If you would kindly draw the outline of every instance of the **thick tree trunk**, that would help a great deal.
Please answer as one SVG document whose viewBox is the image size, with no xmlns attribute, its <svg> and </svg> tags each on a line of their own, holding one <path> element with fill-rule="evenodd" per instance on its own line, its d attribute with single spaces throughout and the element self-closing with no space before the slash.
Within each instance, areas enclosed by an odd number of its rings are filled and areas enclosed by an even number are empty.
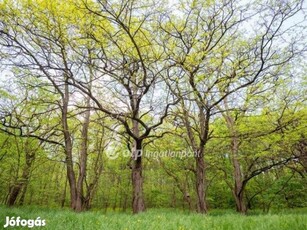
<svg viewBox="0 0 307 230">
<path fill-rule="evenodd" d="M 17 183 L 13 185 L 12 185 L 10 189 L 8 198 L 6 202 L 6 203 L 8 206 L 12 206 L 14 205 L 21 190 L 22 186 L 22 184 L 21 183 Z"/>
<path fill-rule="evenodd" d="M 233 193 L 235 200 L 236 204 L 236 208 L 237 212 L 244 214 L 246 213 L 247 209 L 244 199 L 244 187 L 241 186 L 243 186 L 241 182 L 240 184 L 235 184 L 235 188 L 233 192 Z"/>
<path fill-rule="evenodd" d="M 70 196 L 71 200 L 70 205 L 72 209 L 75 209 L 76 205 L 77 193 L 76 186 L 76 182 L 75 175 L 73 169 L 73 164 L 71 151 L 65 151 L 67 152 L 66 155 L 67 155 L 66 158 L 67 172 L 67 176 L 69 184 L 70 190 Z"/>
<path fill-rule="evenodd" d="M 133 120 L 132 120 L 134 139 L 135 137 L 133 145 L 134 143 L 132 154 L 132 162 L 133 160 L 132 169 L 132 193 L 133 191 L 132 198 L 132 206 L 133 212 L 134 214 L 139 213 L 145 211 L 145 205 L 143 192 L 143 188 L 142 165 L 142 139 L 138 139 L 140 135 L 139 122 L 136 119 L 140 119 L 139 118 L 139 109 L 138 92 L 138 88 L 136 84 L 132 87 L 133 96 L 131 102 L 132 114 L 134 118 L 137 118 Z M 136 83 L 137 79 L 134 75 L 133 77 Z"/>
<path fill-rule="evenodd" d="M 145 205 L 143 193 L 143 187 L 142 166 L 142 154 L 141 156 L 142 150 L 142 142 L 141 140 L 137 140 L 136 142 L 135 140 L 135 148 L 133 152 L 133 157 L 132 176 L 133 196 L 132 203 L 133 213 L 137 213 L 145 211 Z"/>
<path fill-rule="evenodd" d="M 204 159 L 203 148 L 201 148 L 195 156 L 196 160 L 196 183 L 197 201 L 197 211 L 200 213 L 207 213 L 208 210 L 206 202 L 205 193 L 205 172 Z"/>
<path fill-rule="evenodd" d="M 204 151 L 209 135 L 209 128 L 210 110 L 206 109 L 205 108 L 203 104 L 198 102 L 199 112 L 200 134 L 199 138 L 200 140 L 199 148 L 197 150 L 197 154 L 195 154 L 196 162 L 196 189 L 198 201 L 198 212 L 201 213 L 207 213 L 208 209 L 206 201 L 205 174 Z"/>
</svg>

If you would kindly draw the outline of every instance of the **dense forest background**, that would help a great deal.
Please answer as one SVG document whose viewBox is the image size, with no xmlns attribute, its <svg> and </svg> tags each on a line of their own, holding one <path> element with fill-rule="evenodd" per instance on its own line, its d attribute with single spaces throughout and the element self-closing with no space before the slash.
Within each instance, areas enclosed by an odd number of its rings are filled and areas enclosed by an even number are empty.
<svg viewBox="0 0 307 230">
<path fill-rule="evenodd" d="M 150 0 L 96 1 L 24 0 L 8 1 L 2 0 L 0 7 L 0 202 L 9 206 L 26 205 L 69 207 L 77 211 L 93 209 L 141 212 L 148 208 L 172 207 L 205 213 L 210 209 L 235 209 L 243 214 L 249 209 L 261 209 L 266 212 L 273 208 L 307 207 L 307 125 L 306 19 L 303 1 L 234 1 L 188 0 L 171 2 Z"/>
</svg>

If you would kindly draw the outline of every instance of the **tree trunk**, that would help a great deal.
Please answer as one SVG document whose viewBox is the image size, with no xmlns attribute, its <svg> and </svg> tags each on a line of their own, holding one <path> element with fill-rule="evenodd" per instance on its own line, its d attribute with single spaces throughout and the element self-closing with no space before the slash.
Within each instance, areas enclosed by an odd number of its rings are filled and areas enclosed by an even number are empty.
<svg viewBox="0 0 307 230">
<path fill-rule="evenodd" d="M 143 192 L 143 187 L 142 166 L 142 155 L 141 157 L 142 149 L 142 141 L 140 140 L 136 140 L 135 143 L 135 147 L 133 151 L 133 157 L 132 176 L 133 196 L 132 203 L 133 213 L 139 213 L 145 211 L 145 206 Z"/>
<path fill-rule="evenodd" d="M 72 147 L 70 137 L 71 136 L 66 134 L 65 137 L 66 148 L 65 150 L 66 154 L 66 158 L 67 176 L 68 180 L 70 189 L 70 195 L 71 201 L 70 205 L 72 209 L 75 209 L 76 205 L 77 192 L 76 187 L 76 182 L 75 175 L 73 167 L 72 152 Z"/>
<path fill-rule="evenodd" d="M 94 178 L 90 184 L 87 188 L 87 192 L 83 202 L 83 210 L 86 210 L 90 209 L 91 206 L 91 202 L 94 196 L 96 189 L 97 188 L 99 179 L 102 172 L 103 168 L 99 160 L 100 159 L 99 155 L 96 162 L 95 163 L 95 174 Z"/>
<path fill-rule="evenodd" d="M 85 112 L 84 123 L 83 121 L 81 137 L 82 139 L 80 155 L 80 164 L 79 175 L 77 183 L 77 197 L 75 211 L 79 212 L 89 207 L 89 204 L 91 192 L 87 192 L 87 197 L 84 197 L 84 190 L 83 192 L 84 183 L 86 176 L 87 165 L 88 151 L 88 133 L 90 121 L 90 110 L 88 109 Z M 90 75 L 90 82 L 88 85 L 89 90 L 91 90 L 92 86 L 93 73 L 91 55 L 91 51 L 92 50 L 88 49 L 88 53 L 90 58 L 89 71 Z M 86 99 L 86 108 L 90 108 L 91 104 L 91 97 L 88 95 Z"/>
<path fill-rule="evenodd" d="M 247 210 L 244 199 L 244 193 L 245 187 L 243 184 L 241 171 L 239 162 L 238 161 L 236 155 L 235 155 L 233 159 L 234 174 L 235 182 L 233 194 L 235 199 L 236 204 L 236 208 L 237 212 L 239 212 L 243 214 L 245 214 Z"/>
<path fill-rule="evenodd" d="M 71 134 L 69 130 L 68 123 L 68 111 L 69 95 L 69 91 L 68 84 L 69 83 L 65 82 L 65 90 L 62 100 L 63 98 L 62 117 L 62 125 L 64 137 L 65 145 L 66 164 L 68 183 L 69 181 L 70 193 L 71 203 L 70 205 L 72 209 L 75 209 L 76 207 L 77 194 L 76 181 L 75 175 L 73 167 L 72 146 Z M 67 81 L 69 77 L 66 77 L 65 81 Z"/>
<path fill-rule="evenodd" d="M 142 139 L 138 139 L 140 135 L 139 123 L 136 119 L 139 119 L 139 109 L 138 92 L 138 88 L 136 84 L 132 88 L 133 96 L 131 101 L 132 115 L 136 118 L 132 120 L 134 139 L 134 143 L 132 154 L 132 188 L 132 208 L 134 214 L 139 213 L 145 211 L 145 206 L 143 192 L 143 188 L 142 165 Z M 136 83 L 137 81 L 136 76 L 133 76 Z"/>
<path fill-rule="evenodd" d="M 244 197 L 244 188 L 243 190 L 242 185 L 237 185 L 237 183 L 233 192 L 234 198 L 235 198 L 236 206 L 236 211 L 243 214 L 246 214 L 247 209 L 245 204 Z"/>
<path fill-rule="evenodd" d="M 186 129 L 190 144 L 194 152 L 194 156 L 196 164 L 195 176 L 196 178 L 196 188 L 195 186 L 197 197 L 197 211 L 200 213 L 207 213 L 208 209 L 206 201 L 205 188 L 205 174 L 204 153 L 204 149 L 208 139 L 210 112 L 208 109 L 204 114 L 205 107 L 201 102 L 197 102 L 199 110 L 198 118 L 199 117 L 200 132 L 198 137 L 200 141 L 199 146 L 197 143 L 194 136 L 192 125 L 190 124 L 188 111 L 185 107 L 183 100 L 181 105 L 183 110 L 184 125 Z"/>
<path fill-rule="evenodd" d="M 100 176 L 102 174 L 103 168 L 102 155 L 104 151 L 105 146 L 103 145 L 104 143 L 104 135 L 103 135 L 99 138 L 99 142 L 97 148 L 98 152 L 97 157 L 94 162 L 94 169 L 93 178 L 89 185 L 86 188 L 86 193 L 83 202 L 83 210 L 87 210 L 91 208 L 91 203 L 95 193 L 96 192 Z"/>
<path fill-rule="evenodd" d="M 200 213 L 207 213 L 208 210 L 207 205 L 205 199 L 205 179 L 204 174 L 205 170 L 204 163 L 204 159 L 203 148 L 200 148 L 200 149 L 196 155 L 195 153 L 196 163 L 196 183 L 197 201 L 197 211 Z"/>
<path fill-rule="evenodd" d="M 22 184 L 20 183 L 15 183 L 15 184 L 11 186 L 9 193 L 8 199 L 7 199 L 6 203 L 8 206 L 12 206 L 14 205 L 21 190 L 22 186 Z"/>
<path fill-rule="evenodd" d="M 26 150 L 25 159 L 25 165 L 23 168 L 22 175 L 20 179 L 17 179 L 16 183 L 15 184 L 11 186 L 7 201 L 6 200 L 6 204 L 9 206 L 13 206 L 16 203 L 18 198 L 20 195 L 21 193 L 21 198 L 20 199 L 19 204 L 23 204 L 26 191 L 30 176 L 31 168 L 33 162 L 35 158 L 35 151 L 31 150 L 27 150 L 28 147 L 26 145 L 25 150 Z"/>
<path fill-rule="evenodd" d="M 79 212 L 85 209 L 84 204 L 85 198 L 84 200 L 83 186 L 86 175 L 88 145 L 88 132 L 90 120 L 90 110 L 85 111 L 85 116 L 82 128 L 82 133 L 81 135 L 82 139 L 80 155 L 80 167 L 78 180 L 77 185 L 77 197 L 75 211 Z M 90 98 L 88 97 L 87 99 L 86 106 L 89 107 L 90 105 Z"/>
<path fill-rule="evenodd" d="M 27 191 L 28 185 L 28 183 L 25 183 L 23 187 L 21 195 L 19 201 L 19 205 L 23 205 L 24 204 L 25 196 Z"/>
<path fill-rule="evenodd" d="M 244 199 L 244 193 L 245 187 L 243 183 L 243 179 L 240 162 L 239 162 L 238 158 L 239 146 L 239 141 L 235 127 L 235 122 L 233 118 L 229 115 L 225 115 L 226 123 L 232 137 L 231 138 L 231 156 L 233 168 L 233 172 L 234 184 L 233 191 L 232 191 L 236 204 L 236 208 L 237 212 L 244 214 L 245 214 L 247 210 L 246 205 Z"/>
</svg>

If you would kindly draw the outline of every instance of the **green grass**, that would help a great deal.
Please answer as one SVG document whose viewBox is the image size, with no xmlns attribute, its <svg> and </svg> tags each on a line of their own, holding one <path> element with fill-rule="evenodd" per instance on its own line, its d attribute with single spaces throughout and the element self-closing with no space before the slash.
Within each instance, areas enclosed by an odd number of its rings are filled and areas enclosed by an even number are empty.
<svg viewBox="0 0 307 230">
<path fill-rule="evenodd" d="M 125 229 L 137 230 L 161 229 L 176 229 L 180 230 L 187 229 L 226 229 L 246 230 L 250 229 L 288 230 L 307 230 L 307 209 L 298 210 L 300 209 L 277 211 L 267 214 L 260 214 L 256 212 L 246 216 L 239 215 L 229 210 L 214 210 L 208 215 L 203 215 L 195 213 L 190 213 L 186 211 L 163 209 L 148 210 L 147 212 L 136 215 L 125 213 L 109 213 L 105 214 L 99 211 L 90 211 L 82 213 L 75 213 L 66 209 L 58 209 L 31 207 L 8 208 L 0 205 L 0 229 L 2 229 L 5 223 L 5 216 L 19 216 L 23 219 L 35 219 L 39 217 L 46 220 L 46 226 L 40 229 L 63 229 L 67 230 L 72 229 Z M 21 227 L 10 227 L 6 229 L 21 229 Z"/>
</svg>

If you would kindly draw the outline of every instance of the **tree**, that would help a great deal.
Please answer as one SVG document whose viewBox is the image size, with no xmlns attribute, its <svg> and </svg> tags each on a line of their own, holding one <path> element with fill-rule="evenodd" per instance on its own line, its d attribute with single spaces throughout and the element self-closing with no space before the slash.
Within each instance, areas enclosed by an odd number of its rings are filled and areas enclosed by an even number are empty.
<svg viewBox="0 0 307 230">
<path fill-rule="evenodd" d="M 85 60 L 88 63 L 80 63 L 80 59 L 76 58 L 76 54 L 89 51 L 88 43 L 76 39 L 82 34 L 83 26 L 92 18 L 86 18 L 82 11 L 78 10 L 72 1 L 64 4 L 57 1 L 35 2 L 21 1 L 19 5 L 5 2 L 0 5 L 3 10 L 1 17 L 1 44 L 7 56 L 6 65 L 13 65 L 25 74 L 35 77 L 39 80 L 39 84 L 34 83 L 35 87 L 41 87 L 49 93 L 56 95 L 56 98 L 49 103 L 57 105 L 55 110 L 60 111 L 61 134 L 63 138 L 63 145 L 66 158 L 65 160 L 67 171 L 67 175 L 70 188 L 71 204 L 71 208 L 80 212 L 83 208 L 83 193 L 84 179 L 86 174 L 87 152 L 87 140 L 90 111 L 87 109 L 83 125 L 81 149 L 80 167 L 78 179 L 74 171 L 73 148 L 73 132 L 70 123 L 70 116 L 74 116 L 70 109 L 75 100 L 71 98 L 77 95 L 70 86 L 69 81 L 72 75 L 77 74 L 79 70 L 84 70 L 83 74 L 90 74 L 89 81 L 93 78 L 93 71 L 91 68 L 91 59 Z M 86 98 L 86 106 L 90 103 L 89 98 Z M 85 19 L 80 24 L 80 17 Z M 75 29 L 78 21 L 79 28 Z M 73 42 L 77 42 L 77 44 L 72 45 Z M 72 31 L 77 34 L 73 35 Z M 39 135 L 34 135 L 39 138 Z"/>
<path fill-rule="evenodd" d="M 195 153 L 196 171 L 196 189 L 198 196 L 198 211 L 203 213 L 207 212 L 207 206 L 205 200 L 205 176 L 206 166 L 204 162 L 205 147 L 210 138 L 210 120 L 217 115 L 217 106 L 225 100 L 235 94 L 239 95 L 248 86 L 257 84 L 263 80 L 274 76 L 296 55 L 302 52 L 305 45 L 301 46 L 299 31 L 294 32 L 298 37 L 291 36 L 293 40 L 286 39 L 293 30 L 293 26 L 287 27 L 285 23 L 300 11 L 303 3 L 299 1 L 280 3 L 274 3 L 264 6 L 258 3 L 255 8 L 248 4 L 244 4 L 232 0 L 228 1 L 187 1 L 178 7 L 182 12 L 179 16 L 173 15 L 164 17 L 160 24 L 165 34 L 165 38 L 168 42 L 165 49 L 169 56 L 169 63 L 178 74 L 168 80 L 173 93 L 183 101 L 181 112 L 178 116 L 186 128 L 190 144 Z M 244 28 L 250 23 L 253 28 L 252 32 Z M 281 48 L 280 43 L 284 44 Z"/>
<path fill-rule="evenodd" d="M 84 82 L 74 78 L 71 78 L 70 84 L 91 97 L 95 104 L 95 109 L 103 112 L 119 122 L 124 127 L 124 131 L 118 133 L 125 136 L 132 141 L 132 164 L 133 208 L 133 212 L 137 213 L 145 210 L 145 205 L 143 191 L 142 162 L 142 155 L 144 140 L 161 137 L 162 135 L 151 134 L 161 125 L 168 114 L 170 107 L 178 102 L 171 96 L 162 80 L 166 70 L 163 60 L 163 51 L 153 42 L 153 38 L 156 34 L 150 21 L 155 19 L 155 15 L 158 11 L 159 3 L 154 1 L 145 4 L 129 0 L 120 4 L 105 2 L 101 2 L 97 5 L 85 4 L 79 6 L 86 9 L 93 15 L 102 20 L 106 20 L 112 25 L 110 29 L 101 27 L 94 25 L 97 29 L 95 33 L 89 34 L 89 38 L 98 43 L 102 54 L 98 53 L 96 57 L 97 62 L 95 66 L 96 70 L 100 72 L 100 76 L 95 79 L 97 83 L 97 89 L 89 89 Z M 113 106 L 100 102 L 98 95 L 102 89 L 105 93 L 105 97 L 113 103 Z M 166 92 L 162 93 L 161 97 L 154 91 L 155 87 L 160 87 L 160 90 L 164 89 Z M 108 40 L 105 44 L 104 39 Z M 100 34 L 104 35 L 102 38 Z"/>
</svg>

